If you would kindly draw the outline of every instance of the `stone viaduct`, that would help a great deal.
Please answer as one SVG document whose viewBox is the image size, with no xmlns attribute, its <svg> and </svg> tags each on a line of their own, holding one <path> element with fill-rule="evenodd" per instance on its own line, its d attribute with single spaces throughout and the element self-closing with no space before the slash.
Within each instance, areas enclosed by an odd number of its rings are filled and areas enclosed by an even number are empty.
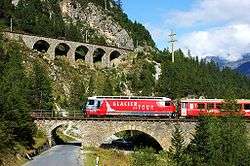
<svg viewBox="0 0 250 166">
<path fill-rule="evenodd" d="M 75 62 L 76 60 L 81 59 L 92 64 L 100 62 L 103 66 L 110 66 L 114 63 L 116 59 L 120 59 L 126 55 L 128 53 L 132 51 L 127 49 L 114 47 L 105 46 L 83 43 L 70 41 L 50 38 L 43 37 L 24 34 L 9 32 L 4 32 L 5 36 L 15 40 L 22 40 L 28 48 L 36 50 L 40 52 L 49 54 L 50 58 L 48 59 L 53 60 L 58 57 L 63 56 L 67 56 L 67 57 L 71 62 Z"/>
<path fill-rule="evenodd" d="M 52 136 L 52 131 L 60 126 L 65 125 L 72 125 L 72 127 L 78 131 L 79 135 L 78 137 L 81 141 L 83 146 L 90 146 L 99 147 L 103 143 L 104 143 L 106 139 L 115 134 L 121 131 L 131 130 L 135 130 L 140 131 L 150 136 L 156 140 L 165 151 L 170 147 L 171 141 L 171 135 L 174 129 L 174 125 L 178 123 L 182 129 L 186 142 L 189 143 L 192 137 L 192 135 L 195 131 L 196 122 L 190 122 L 156 121 L 128 121 L 92 120 L 35 120 L 36 125 L 46 133 L 48 137 L 50 145 L 53 139 Z"/>
</svg>

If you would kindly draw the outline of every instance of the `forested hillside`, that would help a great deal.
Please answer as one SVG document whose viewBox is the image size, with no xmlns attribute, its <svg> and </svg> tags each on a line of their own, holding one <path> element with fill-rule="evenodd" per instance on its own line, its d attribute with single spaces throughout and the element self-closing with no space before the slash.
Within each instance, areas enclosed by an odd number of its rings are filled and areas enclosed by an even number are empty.
<svg viewBox="0 0 250 166">
<path fill-rule="evenodd" d="M 120 63 L 109 68 L 105 68 L 95 64 L 90 64 L 80 59 L 73 64 L 66 58 L 58 58 L 54 61 L 50 61 L 46 58 L 47 54 L 28 49 L 22 41 L 12 41 L 2 36 L 0 38 L 0 166 L 6 158 L 6 154 L 10 154 L 15 157 L 22 149 L 31 149 L 35 143 L 33 137 L 37 134 L 37 130 L 30 115 L 33 110 L 46 110 L 58 114 L 64 111 L 68 112 L 77 111 L 81 111 L 82 105 L 85 104 L 87 97 L 95 95 L 129 95 L 152 96 L 164 96 L 176 99 L 193 96 L 198 97 L 203 96 L 207 98 L 250 98 L 250 80 L 228 68 L 220 69 L 215 63 L 184 56 L 181 50 L 176 51 L 175 63 L 171 63 L 171 53 L 167 50 L 160 51 L 156 48 L 151 36 L 142 24 L 129 20 L 128 16 L 122 11 L 122 5 L 121 1 L 107 0 L 106 5 L 104 1 L 96 0 L 77 0 L 75 4 L 77 10 L 81 4 L 81 9 L 88 8 L 88 10 L 97 9 L 100 13 L 104 13 L 102 18 L 110 18 L 105 22 L 115 26 L 119 26 L 118 30 L 127 38 L 127 42 L 131 38 L 136 51 L 130 53 L 122 59 Z M 49 0 L 45 1 L 35 0 L 20 0 L 16 6 L 12 5 L 10 0 L 0 0 L 0 19 L 1 31 L 9 29 L 10 19 L 12 18 L 14 31 L 19 32 L 56 38 L 85 42 L 86 30 L 89 33 L 88 42 L 97 44 L 112 45 L 112 42 L 118 45 L 120 41 L 110 41 L 109 36 L 86 22 L 62 14 L 59 0 Z M 155 78 L 158 73 L 160 75 L 159 79 Z M 160 66 L 161 71 L 155 69 Z M 218 131 L 219 137 L 223 134 Z M 197 159 L 201 159 L 201 153 Z"/>
<path fill-rule="evenodd" d="M 106 45 L 106 36 L 96 32 L 98 30 L 90 26 L 86 21 L 82 21 L 78 18 L 74 20 L 68 16 L 64 16 L 61 11 L 60 4 L 63 1 L 57 0 L 53 0 L 45 1 L 35 0 L 31 1 L 27 0 L 20 0 L 18 4 L 15 6 L 11 4 L 11 0 L 4 0 L 0 2 L 1 9 L 0 12 L 1 21 L 0 19 L 0 25 L 8 27 L 10 24 L 11 17 L 13 21 L 13 27 L 15 31 L 25 32 L 27 33 L 49 37 L 56 38 L 64 38 L 70 40 L 84 42 L 86 41 L 86 36 L 85 32 L 88 31 L 88 42 L 95 44 L 99 44 Z M 80 0 L 76 1 L 71 2 L 75 8 L 78 2 L 81 6 L 81 10 L 87 7 L 89 3 L 91 3 L 98 7 L 100 7 L 104 14 L 105 14 L 113 20 L 113 22 L 117 23 L 128 32 L 129 36 L 133 39 L 133 43 L 137 45 L 143 46 L 148 45 L 154 47 L 155 45 L 149 33 L 142 24 L 136 22 L 132 22 L 128 17 L 122 10 L 122 5 L 120 1 L 107 0 L 106 6 L 103 1 L 95 0 L 97 1 L 87 0 Z"/>
<path fill-rule="evenodd" d="M 176 60 L 174 64 L 169 60 L 170 54 L 169 52 L 162 53 L 161 58 L 157 57 L 156 61 L 160 62 L 162 65 L 162 74 L 159 81 L 157 85 L 156 91 L 158 95 L 167 96 L 174 98 L 181 98 L 193 95 L 197 97 L 202 96 L 208 98 L 229 98 L 227 97 L 236 98 L 250 98 L 250 80 L 245 76 L 238 73 L 234 71 L 229 68 L 220 69 L 218 65 L 212 61 L 213 62 L 207 62 L 204 60 L 198 60 L 198 58 L 185 57 L 180 49 L 176 53 Z"/>
<path fill-rule="evenodd" d="M 8 42 L 1 37 L 0 38 L 0 141 L 0 166 L 7 162 L 11 165 L 15 163 L 14 155 L 18 152 L 22 153 L 23 149 L 31 148 L 34 143 L 33 137 L 36 132 L 36 128 L 34 124 L 30 114 L 31 108 L 31 102 L 30 98 L 33 89 L 30 81 L 34 82 L 31 76 L 26 75 L 25 68 L 23 64 L 23 56 L 25 56 L 21 51 L 21 46 L 16 43 L 12 42 Z M 10 157 L 13 155 L 13 158 Z"/>
</svg>

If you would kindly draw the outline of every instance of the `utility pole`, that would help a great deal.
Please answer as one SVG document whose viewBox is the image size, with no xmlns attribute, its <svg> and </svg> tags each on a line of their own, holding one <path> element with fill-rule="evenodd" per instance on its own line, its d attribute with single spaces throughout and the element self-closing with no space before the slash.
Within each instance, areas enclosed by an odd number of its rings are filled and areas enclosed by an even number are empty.
<svg viewBox="0 0 250 166">
<path fill-rule="evenodd" d="M 88 43 L 88 30 L 86 30 L 85 33 L 85 42 Z"/>
<path fill-rule="evenodd" d="M 13 29 L 13 20 L 11 16 L 10 21 L 10 30 L 12 33 Z"/>
<path fill-rule="evenodd" d="M 169 43 L 171 43 L 172 56 L 172 60 L 173 64 L 175 60 L 174 53 L 174 45 L 176 41 L 177 43 L 177 40 L 175 38 L 176 35 L 173 31 L 172 29 L 171 32 L 169 36 L 170 38 Z"/>
<path fill-rule="evenodd" d="M 188 57 L 191 57 L 191 51 L 192 50 L 188 49 Z"/>
<path fill-rule="evenodd" d="M 107 9 L 107 0 L 104 0 L 105 8 L 106 11 Z"/>
</svg>

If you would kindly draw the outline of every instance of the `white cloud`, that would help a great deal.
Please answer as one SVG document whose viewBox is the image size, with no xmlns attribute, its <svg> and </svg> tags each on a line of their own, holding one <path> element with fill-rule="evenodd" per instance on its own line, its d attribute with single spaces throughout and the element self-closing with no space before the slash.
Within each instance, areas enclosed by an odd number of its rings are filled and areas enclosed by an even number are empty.
<svg viewBox="0 0 250 166">
<path fill-rule="evenodd" d="M 168 36 L 170 32 L 170 30 L 165 27 L 162 26 L 160 27 L 155 26 L 149 23 L 144 23 L 145 27 L 149 30 L 151 35 L 152 35 L 153 39 L 157 44 L 157 46 L 161 49 L 166 48 L 168 43 Z"/>
<path fill-rule="evenodd" d="M 219 56 L 228 60 L 232 61 L 237 60 L 241 58 L 242 54 L 250 52 L 250 13 L 249 15 L 250 7 L 250 0 L 196 0 L 190 9 L 186 10 L 168 12 L 167 16 L 167 24 L 177 27 L 179 29 L 187 31 L 189 28 L 194 29 L 198 29 L 202 27 L 202 30 L 190 32 L 182 36 L 179 36 L 179 41 L 178 45 L 185 51 L 189 48 L 192 52 L 192 56 L 197 56 L 201 58 L 205 58 L 207 56 Z"/>
<path fill-rule="evenodd" d="M 205 31 L 196 31 L 183 36 L 179 39 L 179 45 L 183 50 L 190 49 L 192 54 L 192 56 L 197 56 L 201 58 L 205 58 L 207 56 L 219 56 L 231 61 L 237 60 L 241 58 L 241 55 L 247 52 L 250 52 L 250 24 L 238 24 L 236 25 L 232 25 L 216 28 L 212 28 Z"/>
<path fill-rule="evenodd" d="M 200 0 L 195 3 L 191 9 L 187 11 L 173 11 L 169 13 L 168 13 L 167 17 L 168 19 L 168 23 L 171 23 L 177 26 L 194 26 L 198 24 L 205 25 L 212 23 L 230 22 L 233 23 L 243 23 L 250 22 L 250 13 L 249 15 L 250 7 L 250 0 Z"/>
</svg>

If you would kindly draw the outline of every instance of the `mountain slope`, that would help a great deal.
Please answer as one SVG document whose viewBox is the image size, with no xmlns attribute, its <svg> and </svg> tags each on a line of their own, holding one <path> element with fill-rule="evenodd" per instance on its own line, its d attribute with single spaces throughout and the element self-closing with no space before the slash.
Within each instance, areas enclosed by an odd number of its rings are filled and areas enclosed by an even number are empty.
<svg viewBox="0 0 250 166">
<path fill-rule="evenodd" d="M 225 67 L 228 67 L 234 70 L 236 70 L 236 71 L 249 77 L 250 75 L 250 53 L 247 53 L 243 55 L 241 59 L 236 61 L 230 62 L 217 56 L 213 57 L 206 57 L 206 60 L 209 61 L 213 61 L 218 64 L 218 65 L 221 69 Z"/>
<path fill-rule="evenodd" d="M 243 74 L 249 77 L 250 77 L 250 61 L 248 62 L 247 62 L 241 65 L 237 68 L 236 67 L 236 71 L 238 71 L 238 72 Z"/>
</svg>

